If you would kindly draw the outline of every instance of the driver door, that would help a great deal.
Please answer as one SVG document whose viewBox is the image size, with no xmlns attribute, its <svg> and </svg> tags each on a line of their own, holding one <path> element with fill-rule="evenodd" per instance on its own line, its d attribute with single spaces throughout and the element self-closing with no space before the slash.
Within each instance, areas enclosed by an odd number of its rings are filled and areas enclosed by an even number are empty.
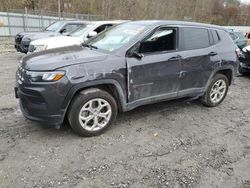
<svg viewBox="0 0 250 188">
<path fill-rule="evenodd" d="M 174 27 L 163 27 L 156 30 L 153 34 L 149 35 L 146 39 L 141 42 L 137 54 L 141 54 L 141 58 L 135 56 L 127 57 L 128 77 L 128 102 L 143 101 L 148 102 L 176 97 L 180 86 L 180 78 L 181 64 L 177 46 L 178 28 Z"/>
</svg>

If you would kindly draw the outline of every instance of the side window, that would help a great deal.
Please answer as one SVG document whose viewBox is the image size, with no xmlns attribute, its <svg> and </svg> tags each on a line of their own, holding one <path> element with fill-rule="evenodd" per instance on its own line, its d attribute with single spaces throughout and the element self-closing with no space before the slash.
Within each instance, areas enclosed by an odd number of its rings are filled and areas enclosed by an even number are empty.
<svg viewBox="0 0 250 188">
<path fill-rule="evenodd" d="M 77 29 L 83 25 L 80 24 L 67 24 L 64 28 L 64 33 L 69 33 Z"/>
<path fill-rule="evenodd" d="M 191 28 L 183 28 L 183 46 L 184 50 L 191 50 L 205 48 L 210 46 L 210 42 L 208 30 L 207 29 L 199 28 L 195 28 L 189 27 Z"/>
<path fill-rule="evenodd" d="M 112 24 L 105 24 L 103 25 L 102 25 L 98 27 L 94 30 L 95 32 L 99 33 L 103 31 L 112 26 Z"/>
<path fill-rule="evenodd" d="M 217 44 L 220 40 L 218 32 L 214 30 L 211 30 L 214 41 L 215 44 Z"/>
<path fill-rule="evenodd" d="M 177 28 L 160 28 L 144 40 L 141 44 L 139 51 L 141 53 L 149 53 L 167 51 L 176 50 L 177 39 L 176 35 L 177 31 Z"/>
</svg>

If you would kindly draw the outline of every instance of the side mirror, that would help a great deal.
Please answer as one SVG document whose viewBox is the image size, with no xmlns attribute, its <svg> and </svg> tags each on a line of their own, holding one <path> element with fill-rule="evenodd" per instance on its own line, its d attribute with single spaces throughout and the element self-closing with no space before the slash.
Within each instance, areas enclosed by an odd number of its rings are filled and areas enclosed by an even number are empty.
<svg viewBox="0 0 250 188">
<path fill-rule="evenodd" d="M 64 28 L 60 30 L 61 35 L 62 34 L 66 33 L 66 29 Z"/>
<path fill-rule="evenodd" d="M 127 54 L 128 57 L 133 57 L 134 58 L 141 59 L 145 56 L 141 53 L 140 54 L 141 42 L 138 43 L 134 46 L 131 48 Z"/>
<path fill-rule="evenodd" d="M 93 37 L 97 35 L 97 32 L 95 31 L 90 31 L 88 35 L 87 36 L 88 39 Z"/>
<path fill-rule="evenodd" d="M 135 51 L 132 53 L 132 57 L 134 57 L 138 59 L 142 59 L 144 56 L 144 55 L 138 52 Z"/>
<path fill-rule="evenodd" d="M 132 51 L 128 52 L 127 56 L 130 57 L 132 57 L 137 59 L 141 59 L 145 56 L 143 54 L 136 51 Z"/>
</svg>

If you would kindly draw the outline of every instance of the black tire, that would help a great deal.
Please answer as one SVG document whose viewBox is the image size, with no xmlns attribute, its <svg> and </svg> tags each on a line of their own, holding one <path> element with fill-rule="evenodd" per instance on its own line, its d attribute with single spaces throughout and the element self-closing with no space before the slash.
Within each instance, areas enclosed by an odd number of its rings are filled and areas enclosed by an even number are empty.
<svg viewBox="0 0 250 188">
<path fill-rule="evenodd" d="M 221 74 L 216 74 L 213 78 L 208 87 L 205 93 L 201 99 L 202 104 L 208 107 L 215 107 L 219 105 L 221 103 L 222 103 L 226 96 L 228 91 L 229 86 L 229 82 L 227 77 L 225 75 Z M 218 81 L 221 80 L 225 81 L 226 85 L 226 90 L 223 97 L 222 97 L 220 101 L 216 102 L 216 103 L 211 100 L 211 98 L 210 94 L 213 87 L 216 82 Z"/>
<path fill-rule="evenodd" d="M 74 98 L 70 105 L 68 113 L 68 119 L 69 123 L 74 131 L 76 133 L 81 136 L 89 137 L 92 136 L 96 136 L 101 134 L 105 132 L 110 125 L 112 124 L 115 119 L 117 115 L 118 110 L 117 109 L 117 104 L 114 98 L 107 92 L 97 88 L 91 88 L 83 91 L 78 94 Z M 90 101 L 97 99 L 102 99 L 109 103 L 111 107 L 111 116 L 108 122 L 104 127 L 99 130 L 95 131 L 90 131 L 86 129 L 81 125 L 79 117 L 82 107 Z"/>
</svg>

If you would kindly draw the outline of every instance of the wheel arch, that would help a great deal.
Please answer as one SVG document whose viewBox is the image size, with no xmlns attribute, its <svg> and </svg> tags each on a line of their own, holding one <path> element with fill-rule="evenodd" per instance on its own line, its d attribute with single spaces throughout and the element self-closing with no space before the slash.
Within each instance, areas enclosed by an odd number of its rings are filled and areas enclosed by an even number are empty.
<svg viewBox="0 0 250 188">
<path fill-rule="evenodd" d="M 231 85 L 233 81 L 233 70 L 231 69 L 221 69 L 223 70 L 218 70 L 215 75 L 217 74 L 221 74 L 225 75 L 228 79 L 229 83 L 229 85 Z"/>
<path fill-rule="evenodd" d="M 72 87 L 67 96 L 64 102 L 63 106 L 64 110 L 65 108 L 64 119 L 68 111 L 69 107 L 71 103 L 78 94 L 85 90 L 92 88 L 99 88 L 97 89 L 103 90 L 107 92 L 112 96 L 113 96 L 117 103 L 119 112 L 120 111 L 125 111 L 126 107 L 126 95 L 124 91 L 118 81 L 109 79 L 110 80 L 104 80 L 87 82 L 85 83 L 75 85 L 77 86 Z"/>
<path fill-rule="evenodd" d="M 222 74 L 226 76 L 228 78 L 229 84 L 230 86 L 233 83 L 234 79 L 234 68 L 230 66 L 226 66 L 228 67 L 221 67 L 220 69 L 214 70 L 212 74 L 210 76 L 208 80 L 206 85 L 205 90 L 206 91 L 210 83 L 213 79 L 216 74 Z"/>
</svg>

